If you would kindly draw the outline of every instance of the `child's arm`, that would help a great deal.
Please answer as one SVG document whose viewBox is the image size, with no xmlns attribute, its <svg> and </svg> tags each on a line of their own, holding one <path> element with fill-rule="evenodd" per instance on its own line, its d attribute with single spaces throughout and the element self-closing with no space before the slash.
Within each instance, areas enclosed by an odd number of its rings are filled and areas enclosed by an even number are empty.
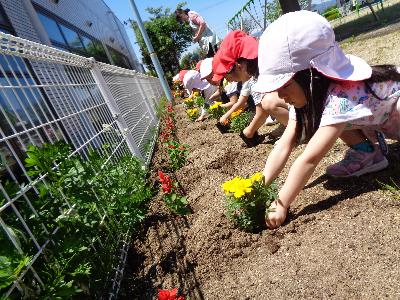
<svg viewBox="0 0 400 300">
<path fill-rule="evenodd" d="M 295 144 L 296 136 L 296 121 L 291 119 L 290 118 L 288 124 L 284 132 L 279 140 L 269 155 L 266 162 L 263 174 L 264 174 L 264 181 L 266 185 L 269 185 L 280 173 L 284 167 L 288 159 Z"/>
<path fill-rule="evenodd" d="M 245 107 L 247 102 L 248 96 L 243 96 L 241 95 L 236 103 L 220 118 L 219 123 L 224 124 L 226 124 L 231 114 L 235 111 L 240 108 L 244 108 Z"/>
<path fill-rule="evenodd" d="M 291 167 L 287 178 L 279 193 L 277 201 L 275 201 L 273 207 L 275 211 L 269 213 L 266 220 L 268 225 L 271 229 L 278 227 L 283 223 L 286 217 L 286 213 L 287 209 L 305 185 L 313 173 L 316 167 L 320 161 L 331 148 L 344 129 L 346 125 L 345 123 L 338 124 L 320 127 L 313 136 L 307 145 L 304 151 L 295 161 Z"/>
<path fill-rule="evenodd" d="M 220 98 L 221 94 L 221 92 L 218 88 L 210 97 L 209 100 L 213 100 L 215 101 Z"/>
<path fill-rule="evenodd" d="M 227 103 L 221 105 L 221 107 L 227 108 L 231 108 L 238 100 L 238 98 L 237 94 L 232 94 L 229 98 L 230 101 Z"/>
</svg>

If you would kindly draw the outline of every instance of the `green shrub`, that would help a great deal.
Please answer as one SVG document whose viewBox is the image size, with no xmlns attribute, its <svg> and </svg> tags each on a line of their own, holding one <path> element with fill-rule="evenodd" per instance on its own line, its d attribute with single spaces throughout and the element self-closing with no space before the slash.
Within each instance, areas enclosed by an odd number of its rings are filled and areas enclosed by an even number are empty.
<svg viewBox="0 0 400 300">
<path fill-rule="evenodd" d="M 28 147 L 26 165 L 29 174 L 34 180 L 46 174 L 46 184 L 40 182 L 36 184 L 37 195 L 32 190 L 26 193 L 39 214 L 33 214 L 23 199 L 14 203 L 41 246 L 51 238 L 44 251 L 33 264 L 35 270 L 43 282 L 45 287 L 39 287 L 38 282 L 27 272 L 24 282 L 20 284 L 23 288 L 22 298 L 55 299 L 98 299 L 102 297 L 108 277 L 114 276 L 114 269 L 117 264 L 122 240 L 135 230 L 144 218 L 147 211 L 148 203 L 153 194 L 146 181 L 146 170 L 136 157 L 126 156 L 111 161 L 107 160 L 111 152 L 106 146 L 102 151 L 105 157 L 90 150 L 85 159 L 75 155 L 70 156 L 71 150 L 67 144 L 60 142 L 53 144 L 45 144 L 41 147 L 32 146 Z M 27 256 L 14 255 L 12 251 L 3 252 L 6 247 L 3 241 L 9 239 L 0 233 L 0 277 L 4 277 L 0 289 L 0 293 L 5 292 L 10 284 L 27 264 L 27 257 L 33 257 L 38 251 L 27 238 L 19 237 L 20 247 Z M 21 223 L 12 211 L 2 214 L 3 221 L 18 235 L 19 229 L 22 233 Z M 46 228 L 49 234 L 44 233 L 43 228 Z"/>
</svg>

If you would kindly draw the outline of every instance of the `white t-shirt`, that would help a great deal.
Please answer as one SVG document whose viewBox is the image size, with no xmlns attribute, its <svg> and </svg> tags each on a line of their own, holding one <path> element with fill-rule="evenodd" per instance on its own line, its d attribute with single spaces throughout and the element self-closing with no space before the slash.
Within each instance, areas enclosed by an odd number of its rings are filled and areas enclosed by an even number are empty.
<svg viewBox="0 0 400 300">
<path fill-rule="evenodd" d="M 229 82 L 224 88 L 225 91 L 228 97 L 236 92 L 237 92 L 238 88 L 237 90 L 237 82 Z"/>
<path fill-rule="evenodd" d="M 249 80 L 243 83 L 242 88 L 240 94 L 242 96 L 247 96 L 247 98 L 250 94 L 253 98 L 255 105 L 256 105 L 262 102 L 263 94 L 259 93 L 255 93 L 252 89 L 253 86 L 257 81 L 258 80 L 253 77 L 252 76 Z"/>
</svg>

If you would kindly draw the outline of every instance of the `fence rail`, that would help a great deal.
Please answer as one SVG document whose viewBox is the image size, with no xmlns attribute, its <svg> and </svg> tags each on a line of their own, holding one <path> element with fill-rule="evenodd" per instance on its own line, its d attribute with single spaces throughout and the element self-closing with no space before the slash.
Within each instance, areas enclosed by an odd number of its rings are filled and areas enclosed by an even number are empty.
<svg viewBox="0 0 400 300">
<path fill-rule="evenodd" d="M 35 262 L 42 257 L 47 246 L 53 242 L 47 238 L 57 231 L 52 224 L 41 224 L 42 236 L 33 233 L 27 219 L 19 212 L 23 205 L 34 217 L 39 215 L 41 208 L 34 205 L 34 197 L 40 193 L 39 185 L 48 185 L 45 173 L 38 178 L 32 178 L 24 166 L 25 153 L 29 145 L 39 145 L 64 141 L 72 145 L 73 152 L 67 158 L 77 153 L 87 160 L 90 150 L 108 158 L 105 163 L 110 164 L 127 155 L 135 155 L 148 164 L 152 153 L 158 122 L 155 108 L 162 95 L 162 88 L 159 79 L 133 71 L 102 63 L 0 32 L 0 152 L 1 156 L 0 173 L 0 241 L 8 241 L 18 253 L 30 258 L 18 277 L 3 296 L 7 297 L 17 292 L 24 293 L 24 280 L 34 280 L 40 286 L 46 285 L 35 270 Z M 6 221 L 11 218 L 16 219 L 32 247 L 22 248 L 14 231 L 8 225 Z M 110 274 L 117 274 L 119 278 L 123 265 L 119 264 L 114 271 L 110 269 Z M 8 181 L 19 188 L 11 194 L 7 187 Z M 71 211 L 75 208 L 65 198 L 65 208 Z M 126 253 L 126 240 L 123 248 L 121 253 Z M 111 285 L 118 288 L 120 284 L 115 282 Z M 126 255 L 121 255 L 122 260 L 126 259 Z M 99 218 L 105 217 L 100 214 Z"/>
</svg>

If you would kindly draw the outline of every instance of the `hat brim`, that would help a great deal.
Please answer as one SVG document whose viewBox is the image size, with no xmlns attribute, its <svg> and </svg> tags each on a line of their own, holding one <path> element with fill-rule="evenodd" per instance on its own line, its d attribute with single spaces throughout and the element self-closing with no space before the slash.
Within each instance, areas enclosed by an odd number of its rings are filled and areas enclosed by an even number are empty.
<svg viewBox="0 0 400 300">
<path fill-rule="evenodd" d="M 344 54 L 340 57 L 341 52 L 335 51 L 336 59 L 334 60 L 335 64 L 333 67 L 332 64 L 329 60 L 330 56 L 322 56 L 321 58 L 313 59 L 310 64 L 316 69 L 323 74 L 328 77 L 336 80 L 351 81 L 360 81 L 365 80 L 370 78 L 372 74 L 372 69 L 366 61 L 359 57 L 352 55 L 344 55 Z"/>
<path fill-rule="evenodd" d="M 276 75 L 259 75 L 257 82 L 253 85 L 252 90 L 253 91 L 257 93 L 265 93 L 272 92 L 277 90 L 286 84 L 295 74 L 294 72 L 290 72 L 292 73 L 288 73 Z"/>
</svg>

